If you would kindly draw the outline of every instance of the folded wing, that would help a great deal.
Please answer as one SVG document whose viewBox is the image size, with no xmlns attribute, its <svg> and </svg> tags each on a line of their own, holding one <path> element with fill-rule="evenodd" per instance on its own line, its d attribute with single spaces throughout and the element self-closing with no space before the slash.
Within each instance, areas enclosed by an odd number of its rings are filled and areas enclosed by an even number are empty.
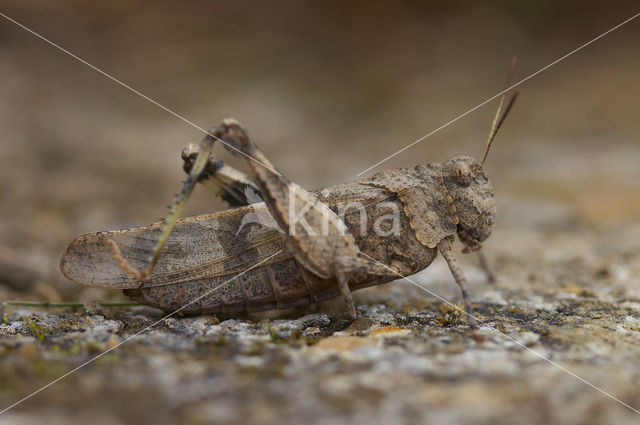
<svg viewBox="0 0 640 425">
<path fill-rule="evenodd" d="M 143 284 L 146 288 L 234 275 L 243 271 L 277 252 L 282 251 L 267 261 L 264 266 L 291 257 L 285 246 L 280 232 L 270 222 L 260 219 L 270 215 L 262 203 L 215 213 L 179 220 L 166 245 L 149 280 Z M 79 236 L 70 244 L 61 261 L 61 271 L 69 279 L 78 284 L 91 287 L 119 289 L 140 288 L 141 282 L 124 272 L 113 259 L 113 252 L 106 241 L 112 238 L 119 246 L 124 257 L 135 267 L 141 269 L 152 254 L 161 222 L 147 226 L 122 230 L 90 233 Z"/>
</svg>

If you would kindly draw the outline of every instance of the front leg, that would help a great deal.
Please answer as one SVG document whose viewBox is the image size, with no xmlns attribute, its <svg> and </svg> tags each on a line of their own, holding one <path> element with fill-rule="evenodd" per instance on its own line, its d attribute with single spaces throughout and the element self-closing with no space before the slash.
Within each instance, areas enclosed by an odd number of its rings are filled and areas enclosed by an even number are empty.
<svg viewBox="0 0 640 425">
<path fill-rule="evenodd" d="M 468 253 L 475 252 L 481 267 L 483 270 L 487 279 L 487 282 L 492 284 L 497 282 L 495 273 L 484 251 L 481 244 L 477 244 L 473 249 L 469 246 L 465 246 L 462 252 L 466 254 Z"/>
<path fill-rule="evenodd" d="M 478 259 L 481 267 L 484 271 L 486 276 L 489 283 L 496 283 L 497 280 L 495 272 L 483 250 L 477 250 L 476 253 Z"/>
</svg>

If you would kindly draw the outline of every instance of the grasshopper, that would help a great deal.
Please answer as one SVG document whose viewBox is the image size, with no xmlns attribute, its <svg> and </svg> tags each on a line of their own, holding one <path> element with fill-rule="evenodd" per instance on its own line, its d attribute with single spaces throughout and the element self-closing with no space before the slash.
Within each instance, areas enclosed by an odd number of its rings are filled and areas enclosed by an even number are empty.
<svg viewBox="0 0 640 425">
<path fill-rule="evenodd" d="M 90 287 L 120 289 L 132 299 L 168 312 L 179 310 L 184 314 L 236 314 L 274 309 L 285 309 L 343 296 L 351 319 L 356 319 L 357 315 L 351 293 L 355 290 L 392 281 L 399 277 L 412 275 L 428 267 L 440 251 L 460 289 L 470 327 L 475 327 L 464 275 L 451 250 L 455 234 L 465 246 L 464 252 L 476 251 L 490 280 L 493 274 L 479 248 L 491 234 L 496 212 L 493 188 L 483 168 L 493 139 L 517 97 L 516 91 L 501 117 L 502 97 L 480 162 L 466 155 L 455 155 L 444 164 L 434 163 L 419 165 L 412 169 L 389 169 L 359 181 L 349 182 L 310 193 L 278 172 L 237 121 L 230 119 L 211 129 L 200 145 L 188 145 L 182 153 L 187 179 L 162 222 L 130 229 L 83 234 L 72 241 L 61 260 L 61 271 L 71 282 Z M 231 208 L 211 214 L 179 219 L 181 209 L 198 182 L 228 202 Z M 215 140 L 223 142 L 228 149 L 246 160 L 250 175 L 233 168 L 212 155 Z"/>
</svg>

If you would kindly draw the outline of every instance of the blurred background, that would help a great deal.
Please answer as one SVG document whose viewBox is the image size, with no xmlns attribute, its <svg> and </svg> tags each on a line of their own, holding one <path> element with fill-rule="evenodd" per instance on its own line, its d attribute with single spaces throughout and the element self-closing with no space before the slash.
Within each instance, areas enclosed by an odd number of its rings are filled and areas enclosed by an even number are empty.
<svg viewBox="0 0 640 425">
<path fill-rule="evenodd" d="M 233 116 L 243 122 L 263 150 L 287 176 L 310 190 L 356 178 L 356 174 L 497 93 L 501 89 L 512 57 L 517 55 L 516 82 L 635 14 L 638 2 L 563 1 L 514 2 L 510 1 L 467 2 L 369 1 L 280 2 L 242 1 L 228 2 L 56 1 L 0 2 L 0 11 L 205 129 Z M 183 145 L 200 142 L 203 133 L 0 17 L 0 299 L 86 300 L 119 295 L 84 290 L 63 279 L 57 265 L 67 244 L 79 233 L 147 224 L 162 216 L 183 178 L 180 155 Z M 498 136 L 487 167 L 495 187 L 499 210 L 496 232 L 528 226 L 533 221 L 560 213 L 565 221 L 591 227 L 622 226 L 637 222 L 640 206 L 640 87 L 639 22 L 635 20 L 525 83 L 519 101 Z M 456 152 L 480 156 L 496 106 L 496 100 L 372 170 L 443 161 Z M 197 190 L 186 212 L 189 216 L 225 208 L 205 190 Z"/>
</svg>

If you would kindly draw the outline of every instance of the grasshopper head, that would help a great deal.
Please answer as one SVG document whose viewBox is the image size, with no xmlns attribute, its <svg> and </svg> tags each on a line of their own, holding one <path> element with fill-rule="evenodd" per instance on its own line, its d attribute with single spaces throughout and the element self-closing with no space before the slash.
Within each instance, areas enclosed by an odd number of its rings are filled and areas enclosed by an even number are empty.
<svg viewBox="0 0 640 425">
<path fill-rule="evenodd" d="M 457 232 L 461 241 L 472 250 L 480 249 L 482 243 L 491 235 L 496 213 L 493 188 L 484 170 L 483 166 L 474 159 L 465 155 L 455 155 L 446 162 L 443 169 L 445 184 L 449 193 L 453 200 L 456 210 L 458 219 Z"/>
<path fill-rule="evenodd" d="M 496 213 L 496 209 L 493 188 L 483 168 L 493 141 L 518 96 L 518 90 L 512 96 L 501 116 L 504 99 L 504 91 L 501 98 L 480 162 L 466 155 L 456 155 L 450 158 L 444 165 L 443 169 L 445 184 L 455 206 L 458 219 L 457 232 L 460 240 L 472 251 L 481 248 L 481 243 L 491 235 Z M 514 58 L 504 87 L 508 87 L 515 63 Z"/>
</svg>

